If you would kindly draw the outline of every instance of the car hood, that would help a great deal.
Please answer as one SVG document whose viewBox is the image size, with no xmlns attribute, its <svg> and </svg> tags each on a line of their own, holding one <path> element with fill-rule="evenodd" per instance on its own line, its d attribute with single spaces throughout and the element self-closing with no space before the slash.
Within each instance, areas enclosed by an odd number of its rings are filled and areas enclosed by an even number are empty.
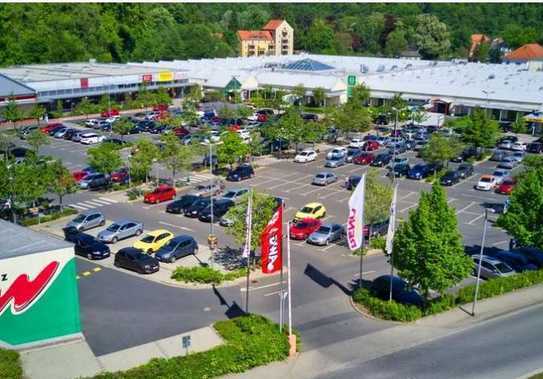
<svg viewBox="0 0 543 379">
<path fill-rule="evenodd" d="M 98 233 L 98 238 L 111 238 L 117 234 L 117 232 L 113 232 L 106 229 Z"/>
<path fill-rule="evenodd" d="M 89 246 L 90 249 L 94 251 L 105 252 L 109 252 L 110 250 L 108 246 L 101 242 L 97 241 L 98 242 L 95 242 L 90 245 Z"/>
<path fill-rule="evenodd" d="M 322 240 L 326 239 L 331 235 L 328 233 L 314 232 L 310 234 L 309 238 L 315 240 Z"/>
</svg>

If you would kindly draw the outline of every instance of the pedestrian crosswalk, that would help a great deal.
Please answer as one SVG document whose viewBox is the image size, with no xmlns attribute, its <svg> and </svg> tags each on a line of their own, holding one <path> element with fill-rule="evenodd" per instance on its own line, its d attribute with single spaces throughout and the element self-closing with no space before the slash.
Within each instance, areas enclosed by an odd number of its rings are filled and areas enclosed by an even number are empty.
<svg viewBox="0 0 543 379">
<path fill-rule="evenodd" d="M 196 184 L 206 182 L 208 182 L 218 177 L 215 176 L 208 173 L 203 173 L 205 174 L 196 174 L 190 175 L 190 184 Z M 187 177 L 183 178 L 186 182 L 187 178 Z"/>
<path fill-rule="evenodd" d="M 83 211 L 100 207 L 118 203 L 116 200 L 104 197 L 100 197 L 98 198 L 94 198 L 91 200 L 87 200 L 75 203 L 68 204 L 68 206 L 73 208 L 77 210 Z"/>
</svg>

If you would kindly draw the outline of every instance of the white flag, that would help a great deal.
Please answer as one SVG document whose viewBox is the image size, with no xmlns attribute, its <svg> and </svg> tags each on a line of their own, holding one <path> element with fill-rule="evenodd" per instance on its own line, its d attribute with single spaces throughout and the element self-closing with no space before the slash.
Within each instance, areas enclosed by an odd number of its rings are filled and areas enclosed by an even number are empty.
<svg viewBox="0 0 543 379">
<path fill-rule="evenodd" d="M 394 235 L 395 231 L 396 215 L 396 211 L 397 195 L 398 185 L 395 185 L 390 210 L 389 222 L 388 227 L 386 242 L 386 246 L 385 250 L 388 255 L 392 254 L 393 242 Z"/>
<path fill-rule="evenodd" d="M 251 245 L 252 213 L 252 192 L 249 192 L 248 205 L 247 203 L 246 225 L 246 239 L 245 244 L 242 255 L 245 258 L 249 258 L 250 254 Z"/>
<path fill-rule="evenodd" d="M 363 174 L 358 185 L 356 187 L 349 201 L 349 214 L 347 222 L 347 240 L 350 250 L 356 250 L 362 246 L 363 238 L 363 220 L 365 192 L 365 174 Z"/>
</svg>

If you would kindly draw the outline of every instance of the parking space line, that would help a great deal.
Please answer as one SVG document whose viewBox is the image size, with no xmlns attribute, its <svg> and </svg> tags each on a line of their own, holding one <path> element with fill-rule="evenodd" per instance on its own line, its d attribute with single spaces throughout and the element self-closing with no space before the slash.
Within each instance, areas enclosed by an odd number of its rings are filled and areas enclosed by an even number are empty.
<svg viewBox="0 0 543 379">
<path fill-rule="evenodd" d="M 83 272 L 82 271 L 81 275 L 86 277 L 91 275 L 91 272 L 87 271 Z"/>
<path fill-rule="evenodd" d="M 273 283 L 261 286 L 255 287 L 251 287 L 250 286 L 249 291 L 254 291 L 267 288 L 278 286 L 282 283 L 279 282 L 275 282 L 277 283 Z M 243 287 L 239 289 L 242 292 L 246 292 L 246 288 L 244 287 Z"/>
<path fill-rule="evenodd" d="M 492 244 L 492 246 L 494 246 L 505 245 L 505 244 L 509 245 L 510 241 L 511 240 L 502 240 L 504 241 L 500 241 Z"/>
<path fill-rule="evenodd" d="M 69 204 L 68 206 L 76 209 L 83 210 L 88 210 L 88 208 L 80 205 L 73 204 Z M 79 202 L 78 204 L 80 204 Z"/>
<path fill-rule="evenodd" d="M 96 201 L 92 200 L 85 200 L 85 201 L 78 204 L 82 204 L 89 205 L 92 207 L 100 207 L 104 205 L 103 203 L 100 203 Z"/>
<path fill-rule="evenodd" d="M 451 198 L 446 202 L 449 204 L 453 202 L 459 200 L 455 198 Z"/>
<path fill-rule="evenodd" d="M 94 272 L 98 272 L 102 270 L 100 267 L 95 267 L 93 270 Z"/>
<path fill-rule="evenodd" d="M 193 229 L 186 227 L 173 224 L 161 221 L 159 221 L 159 224 L 167 226 L 176 228 L 187 231 L 192 232 L 193 232 Z"/>
<path fill-rule="evenodd" d="M 362 273 L 362 275 L 366 275 L 371 274 L 377 272 L 374 270 L 370 270 L 372 271 L 366 271 Z M 352 278 L 355 279 L 359 277 L 361 275 L 358 273 L 354 273 L 356 274 L 353 274 Z"/>
<path fill-rule="evenodd" d="M 476 204 L 476 203 L 472 201 L 468 205 L 461 209 L 456 211 L 456 214 L 458 214 L 465 211 L 466 210 L 472 206 Z"/>
<path fill-rule="evenodd" d="M 265 297 L 276 295 L 281 293 L 280 289 L 279 291 L 276 291 L 262 295 Z"/>
<path fill-rule="evenodd" d="M 418 193 L 416 192 L 410 191 L 412 192 L 410 192 L 406 195 L 403 196 L 398 199 L 400 201 L 405 199 L 413 195 L 415 195 Z"/>
<path fill-rule="evenodd" d="M 484 214 L 482 214 L 478 216 L 467 223 L 469 225 L 471 225 L 475 222 L 484 217 Z"/>
<path fill-rule="evenodd" d="M 402 213 L 412 208 L 417 206 L 418 204 L 416 203 L 414 204 L 412 204 L 400 210 L 400 213 Z"/>
</svg>

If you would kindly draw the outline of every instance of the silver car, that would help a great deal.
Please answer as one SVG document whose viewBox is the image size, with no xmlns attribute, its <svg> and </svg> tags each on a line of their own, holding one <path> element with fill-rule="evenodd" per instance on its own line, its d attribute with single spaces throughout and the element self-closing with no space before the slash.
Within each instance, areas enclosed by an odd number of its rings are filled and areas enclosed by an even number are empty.
<svg viewBox="0 0 543 379">
<path fill-rule="evenodd" d="M 483 255 L 481 259 L 481 255 L 477 254 L 472 256 L 474 263 L 474 268 L 473 272 L 476 276 L 480 259 L 481 261 L 481 278 L 485 279 L 489 279 L 497 277 L 501 277 L 510 276 L 515 274 L 514 270 L 507 264 L 497 259 Z"/>
<path fill-rule="evenodd" d="M 84 231 L 96 227 L 105 225 L 105 218 L 101 212 L 95 211 L 86 211 L 80 214 L 66 225 L 66 228 L 70 227 L 74 227 L 79 231 Z"/>
<path fill-rule="evenodd" d="M 518 165 L 518 161 L 514 158 L 512 156 L 508 156 L 504 158 L 503 159 L 500 163 L 499 163 L 497 167 L 500 168 L 508 169 L 512 169 Z"/>
<path fill-rule="evenodd" d="M 312 184 L 317 185 L 325 186 L 332 183 L 336 182 L 338 179 L 336 175 L 334 173 L 330 172 L 320 172 L 315 175 L 312 181 Z"/>
<path fill-rule="evenodd" d="M 331 242 L 340 241 L 344 237 L 345 233 L 344 227 L 339 224 L 324 224 L 316 231 L 310 234 L 306 242 L 311 244 L 318 245 L 327 245 Z"/>
<path fill-rule="evenodd" d="M 198 184 L 193 191 L 190 192 L 191 195 L 205 197 L 213 195 L 217 195 L 221 193 L 224 189 L 224 183 L 221 181 L 213 181 L 213 182 L 202 184 Z"/>
<path fill-rule="evenodd" d="M 331 158 L 327 158 L 325 163 L 325 167 L 336 168 L 345 165 L 345 156 L 332 156 Z"/>
<path fill-rule="evenodd" d="M 143 223 L 136 222 L 131 220 L 122 220 L 113 223 L 104 230 L 99 233 L 97 237 L 98 240 L 107 243 L 115 243 L 119 240 L 127 238 L 134 236 L 139 236 L 143 231 Z"/>
<path fill-rule="evenodd" d="M 227 199 L 234 201 L 238 201 L 241 197 L 247 193 L 248 193 L 249 189 L 247 188 L 239 188 L 237 189 L 231 189 L 226 192 L 222 197 L 222 198 Z"/>
</svg>

